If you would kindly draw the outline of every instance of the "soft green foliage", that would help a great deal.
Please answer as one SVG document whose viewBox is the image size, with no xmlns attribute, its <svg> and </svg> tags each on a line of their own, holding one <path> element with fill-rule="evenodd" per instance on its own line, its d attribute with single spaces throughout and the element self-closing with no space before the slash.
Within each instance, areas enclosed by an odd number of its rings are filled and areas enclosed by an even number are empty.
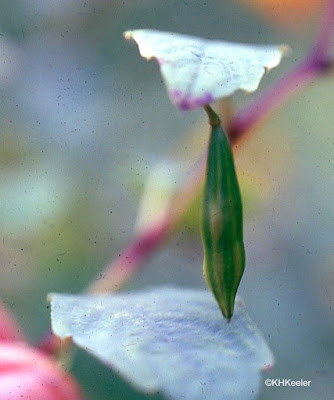
<svg viewBox="0 0 334 400">
<path fill-rule="evenodd" d="M 226 134 L 220 124 L 219 118 L 214 113 L 211 108 L 207 108 L 209 114 L 212 119 L 212 128 L 209 145 L 206 178 L 203 203 L 202 232 L 204 251 L 204 275 L 207 283 L 214 295 L 224 316 L 229 320 L 233 314 L 235 297 L 245 266 L 245 254 L 243 242 L 243 232 L 242 205 L 240 192 L 234 165 L 233 157 L 229 141 Z"/>
<path fill-rule="evenodd" d="M 210 293 L 206 291 L 181 288 L 158 288 L 152 290 L 120 295 L 103 295 L 95 296 L 56 294 L 51 295 L 52 317 L 52 325 L 54 333 L 63 338 L 71 336 L 74 342 L 117 371 L 140 390 L 146 392 L 160 391 L 169 399 L 203 400 L 208 399 L 223 398 L 227 400 L 257 398 L 260 386 L 260 370 L 271 366 L 273 362 L 271 351 L 255 326 L 246 313 L 243 303 L 239 300 L 236 304 L 235 316 L 230 323 L 223 319 Z"/>
</svg>

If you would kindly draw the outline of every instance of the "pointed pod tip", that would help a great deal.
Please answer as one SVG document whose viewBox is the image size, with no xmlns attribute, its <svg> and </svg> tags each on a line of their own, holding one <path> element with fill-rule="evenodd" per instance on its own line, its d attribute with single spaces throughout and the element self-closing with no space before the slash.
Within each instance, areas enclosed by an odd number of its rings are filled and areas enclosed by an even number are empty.
<svg viewBox="0 0 334 400">
<path fill-rule="evenodd" d="M 224 317 L 227 321 L 229 323 L 230 323 L 234 312 L 234 301 L 232 305 L 231 303 L 231 306 L 225 306 L 219 305 L 221 311 Z"/>
<path fill-rule="evenodd" d="M 229 322 L 230 324 L 233 314 L 233 312 L 234 311 L 230 312 L 227 314 L 223 313 L 223 315 L 226 319 L 228 324 Z"/>
</svg>

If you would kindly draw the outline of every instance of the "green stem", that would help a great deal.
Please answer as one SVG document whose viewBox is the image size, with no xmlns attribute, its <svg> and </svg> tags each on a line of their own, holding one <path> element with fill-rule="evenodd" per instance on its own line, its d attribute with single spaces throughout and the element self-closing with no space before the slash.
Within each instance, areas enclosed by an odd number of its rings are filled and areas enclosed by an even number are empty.
<svg viewBox="0 0 334 400">
<path fill-rule="evenodd" d="M 213 110 L 209 104 L 208 104 L 204 106 L 204 110 L 205 110 L 209 118 L 209 123 L 212 127 L 216 126 L 220 126 L 221 125 L 221 121 L 219 117 Z"/>
</svg>

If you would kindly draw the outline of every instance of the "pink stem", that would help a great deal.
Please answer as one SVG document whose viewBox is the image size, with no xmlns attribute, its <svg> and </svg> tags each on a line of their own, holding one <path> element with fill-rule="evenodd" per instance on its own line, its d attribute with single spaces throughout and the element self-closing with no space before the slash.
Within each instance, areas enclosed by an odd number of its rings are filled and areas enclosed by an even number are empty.
<svg viewBox="0 0 334 400">
<path fill-rule="evenodd" d="M 117 290 L 126 283 L 129 279 L 141 266 L 143 261 L 165 241 L 166 241 L 172 228 L 176 226 L 183 214 L 179 210 L 175 216 L 175 207 L 171 206 L 167 216 L 156 222 L 153 227 L 146 228 L 146 230 L 138 233 L 130 243 L 126 246 L 115 260 L 111 262 L 87 290 L 89 293 L 98 293 Z M 293 93 L 305 86 L 313 78 L 319 75 L 319 71 L 303 62 L 271 87 L 249 106 L 237 114 L 233 119 L 228 130 L 231 142 L 234 144 L 240 140 L 250 129 L 266 115 L 285 100 Z M 197 193 L 203 181 L 205 168 L 205 163 L 202 161 L 197 169 L 196 175 L 192 185 L 183 187 L 177 197 L 181 197 L 188 198 L 187 204 L 189 204 L 189 192 L 193 193 Z M 181 207 L 184 212 L 187 208 L 178 206 L 178 211 Z M 175 204 L 177 201 L 171 201 Z"/>
<path fill-rule="evenodd" d="M 170 225 L 167 218 L 163 218 L 157 222 L 154 226 L 150 226 L 141 232 L 127 245 L 113 262 L 109 265 L 87 289 L 87 292 L 92 293 L 98 293 L 111 291 L 114 292 L 120 289 L 124 284 L 134 273 L 139 267 L 143 261 L 149 255 L 159 247 L 167 238 Z"/>
<path fill-rule="evenodd" d="M 326 9 L 322 17 L 322 22 L 318 33 L 316 38 L 314 42 L 313 51 L 319 53 L 317 57 L 324 60 L 328 59 L 331 48 L 332 43 L 331 42 L 333 32 L 334 24 L 334 0 L 328 0 L 326 5 Z M 311 57 L 312 57 L 312 51 L 310 53 Z"/>
<path fill-rule="evenodd" d="M 258 96 L 255 99 L 250 105 L 238 112 L 232 120 L 229 129 L 229 136 L 231 141 L 237 141 L 247 132 L 254 127 L 255 124 L 265 117 L 273 110 L 283 103 L 293 94 L 311 82 L 312 79 L 325 74 L 333 68 L 333 62 L 330 57 L 330 51 L 334 25 L 334 0 L 329 0 L 325 11 L 323 15 L 321 27 L 312 47 L 304 60 L 303 60 L 293 68 L 284 76 L 274 83 Z"/>
<path fill-rule="evenodd" d="M 249 106 L 238 112 L 232 120 L 228 129 L 231 142 L 235 144 L 261 120 L 291 96 L 309 83 L 315 78 L 328 72 L 333 65 L 329 55 L 334 24 L 334 0 L 329 0 L 318 35 L 307 57 L 255 99 Z M 201 161 L 197 163 L 192 180 L 184 186 L 172 201 L 168 213 L 153 225 L 138 233 L 130 243 L 124 248 L 116 259 L 112 261 L 87 289 L 88 293 L 98 293 L 119 290 L 139 269 L 147 258 L 167 239 L 182 217 L 192 199 L 200 190 L 204 178 L 205 164 L 202 156 Z M 39 348 L 54 355 L 59 345 L 59 340 L 50 331 L 40 343 Z"/>
<path fill-rule="evenodd" d="M 315 78 L 327 72 L 332 64 L 328 54 L 334 21 L 334 0 L 329 0 L 327 9 L 324 13 L 323 22 L 315 42 L 306 58 L 261 94 L 247 107 L 237 113 L 231 122 L 228 130 L 231 142 L 235 144 L 256 124 L 293 94 L 308 84 Z M 97 280 L 88 288 L 88 292 L 94 293 L 118 290 L 140 267 L 143 261 L 165 241 L 170 233 L 172 228 L 176 226 L 185 211 L 189 200 L 183 204 L 182 210 L 175 215 L 175 207 L 171 206 L 167 216 L 156 222 L 154 226 L 138 233 L 135 237 L 113 262 L 109 264 Z M 195 180 L 189 185 L 185 185 L 177 195 L 177 199 L 189 197 L 189 192 L 197 194 L 203 180 L 205 164 L 203 161 L 197 169 Z M 174 198 L 171 203 L 177 203 Z"/>
<path fill-rule="evenodd" d="M 106 267 L 104 272 L 99 275 L 95 281 L 86 289 L 90 294 L 113 291 L 114 292 L 121 288 L 131 277 L 140 266 L 143 260 L 147 258 L 155 250 L 168 238 L 169 224 L 167 218 L 157 224 L 148 228 L 135 237 L 123 250 L 115 260 L 111 264 Z M 55 336 L 50 329 L 39 342 L 38 348 L 45 353 L 54 355 L 62 351 L 66 352 L 71 343 L 69 339 L 62 340 Z"/>
<path fill-rule="evenodd" d="M 264 118 L 273 110 L 284 103 L 291 95 L 295 93 L 308 84 L 311 80 L 319 75 L 319 71 L 304 61 L 298 65 L 287 73 L 284 77 L 277 81 L 263 92 L 248 106 L 238 112 L 232 120 L 228 128 L 229 135 L 231 142 L 236 142 L 250 130 L 260 121 Z"/>
</svg>

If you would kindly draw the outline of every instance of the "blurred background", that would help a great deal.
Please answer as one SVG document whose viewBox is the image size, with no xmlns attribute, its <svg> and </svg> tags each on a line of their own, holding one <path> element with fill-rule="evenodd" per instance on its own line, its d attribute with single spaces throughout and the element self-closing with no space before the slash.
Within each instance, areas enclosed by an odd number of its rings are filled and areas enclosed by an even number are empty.
<svg viewBox="0 0 334 400">
<path fill-rule="evenodd" d="M 0 136 L 0 296 L 24 327 L 32 342 L 36 342 L 49 327 L 49 311 L 45 296 L 50 292 L 78 292 L 84 289 L 131 238 L 137 219 L 137 212 L 149 173 L 159 162 L 167 182 L 179 182 L 207 141 L 206 116 L 202 110 L 181 113 L 170 103 L 155 62 L 148 63 L 140 57 L 136 45 L 125 41 L 121 32 L 136 28 L 151 28 L 195 35 L 208 38 L 251 43 L 274 44 L 287 43 L 293 48 L 292 55 L 262 80 L 260 91 L 301 59 L 312 42 L 318 25 L 322 2 L 318 0 L 234 0 L 188 1 L 138 0 L 128 1 L 38 0 L 34 1 L 2 0 L 0 8 Z M 268 377 L 313 380 L 310 388 L 262 388 L 261 400 L 320 398 L 331 399 L 334 391 L 334 314 L 333 309 L 334 275 L 333 267 L 334 209 L 334 148 L 333 77 L 319 79 L 294 96 L 261 125 L 236 151 L 236 162 L 245 204 L 245 239 L 247 263 L 240 290 L 251 316 L 263 333 L 275 355 L 276 365 Z M 180 228 L 179 233 L 147 262 L 146 267 L 130 283 L 126 290 L 147 286 L 174 284 L 193 287 L 203 287 L 201 250 L 197 211 Z M 163 398 L 158 396 L 144 397 L 89 355 L 78 351 L 73 371 L 85 389 L 89 400 Z M 232 98 L 233 106 L 237 109 L 252 101 L 253 95 L 238 93 Z"/>
</svg>

